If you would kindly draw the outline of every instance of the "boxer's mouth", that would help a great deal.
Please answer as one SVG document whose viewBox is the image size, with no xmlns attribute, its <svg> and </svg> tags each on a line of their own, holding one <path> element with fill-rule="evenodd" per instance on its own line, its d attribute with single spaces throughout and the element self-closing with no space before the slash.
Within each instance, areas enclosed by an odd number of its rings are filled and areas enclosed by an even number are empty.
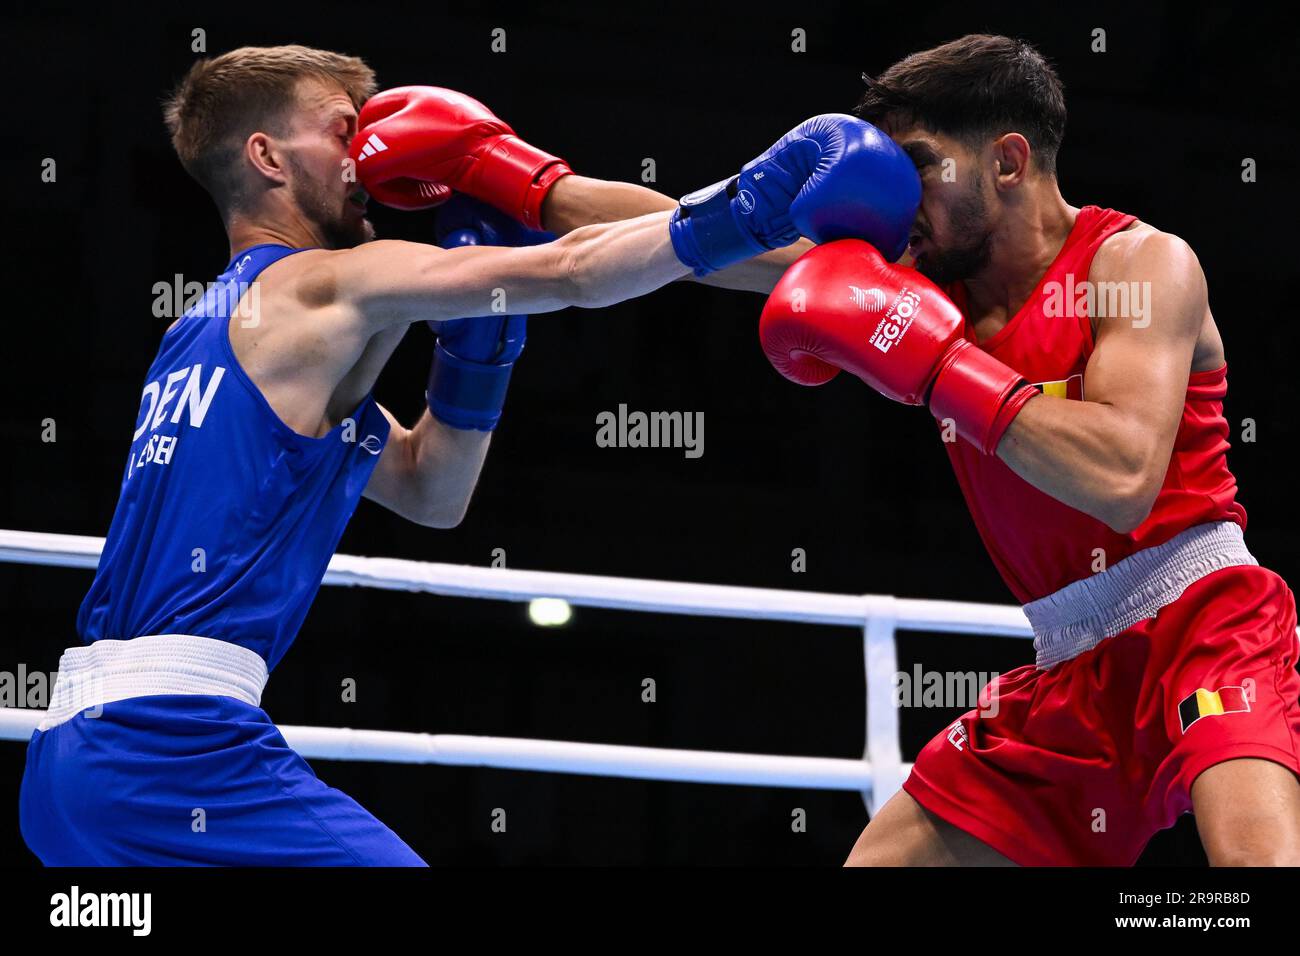
<svg viewBox="0 0 1300 956">
<path fill-rule="evenodd" d="M 359 189 L 349 196 L 349 202 L 364 210 L 366 207 L 369 197 L 364 189 Z"/>
</svg>

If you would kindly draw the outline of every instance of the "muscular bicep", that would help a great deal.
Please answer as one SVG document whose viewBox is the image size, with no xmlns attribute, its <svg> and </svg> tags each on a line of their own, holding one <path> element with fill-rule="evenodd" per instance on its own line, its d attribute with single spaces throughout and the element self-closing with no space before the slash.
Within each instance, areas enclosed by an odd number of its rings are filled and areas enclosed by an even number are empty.
<svg viewBox="0 0 1300 956">
<path fill-rule="evenodd" d="M 562 239 L 555 242 L 521 248 L 469 246 L 446 250 L 431 245 L 398 241 L 376 241 L 349 251 L 340 276 L 339 294 L 369 328 L 376 330 L 422 320 L 442 320 L 493 314 L 531 314 L 558 310 L 572 304 L 574 299 L 568 243 Z"/>
<path fill-rule="evenodd" d="M 1085 400 L 1111 407 L 1125 425 L 1125 434 L 1134 454 L 1163 476 L 1182 413 L 1196 340 L 1207 310 L 1207 293 L 1203 272 L 1191 249 L 1177 237 L 1156 233 L 1138 240 L 1127 239 L 1119 251 L 1095 262 L 1089 278 L 1094 296 L 1094 314 L 1098 316 L 1096 344 L 1085 371 Z"/>
</svg>

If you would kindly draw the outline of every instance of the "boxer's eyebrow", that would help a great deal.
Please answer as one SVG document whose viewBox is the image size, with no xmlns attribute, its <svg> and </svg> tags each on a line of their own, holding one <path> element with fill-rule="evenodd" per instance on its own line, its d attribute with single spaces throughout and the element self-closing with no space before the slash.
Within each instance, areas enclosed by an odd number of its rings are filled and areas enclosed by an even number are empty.
<svg viewBox="0 0 1300 956">
<path fill-rule="evenodd" d="M 351 128 L 355 122 L 357 113 L 353 110 L 339 106 L 327 114 L 326 121 L 326 126 L 331 126 L 341 120 Z"/>
</svg>

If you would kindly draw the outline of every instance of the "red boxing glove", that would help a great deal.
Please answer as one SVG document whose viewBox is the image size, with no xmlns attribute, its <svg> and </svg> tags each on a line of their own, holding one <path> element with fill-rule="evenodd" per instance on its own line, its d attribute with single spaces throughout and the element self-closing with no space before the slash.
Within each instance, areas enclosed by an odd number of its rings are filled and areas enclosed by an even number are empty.
<svg viewBox="0 0 1300 956">
<path fill-rule="evenodd" d="M 767 300 L 760 321 L 760 340 L 770 362 L 784 376 L 802 385 L 823 385 L 843 368 L 892 400 L 912 405 L 928 405 L 936 418 L 954 420 L 959 435 L 990 455 L 1022 406 L 1038 392 L 1016 372 L 963 338 L 963 316 L 942 291 L 915 269 L 888 264 L 874 247 L 860 240 L 846 239 L 818 246 L 803 255 L 785 273 Z"/>
<path fill-rule="evenodd" d="M 532 229 L 541 229 L 541 204 L 556 180 L 573 172 L 563 160 L 528 145 L 479 101 L 450 89 L 412 85 L 383 91 L 366 102 L 358 117 L 358 132 L 350 148 L 360 179 L 369 194 L 385 204 L 404 209 L 428 208 L 445 201 L 453 189 L 488 203 Z"/>
</svg>

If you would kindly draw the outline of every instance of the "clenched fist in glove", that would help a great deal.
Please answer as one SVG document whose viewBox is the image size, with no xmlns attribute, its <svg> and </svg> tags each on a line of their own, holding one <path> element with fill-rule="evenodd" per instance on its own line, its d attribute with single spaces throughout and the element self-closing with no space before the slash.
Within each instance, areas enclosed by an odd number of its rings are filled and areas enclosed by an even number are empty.
<svg viewBox="0 0 1300 956">
<path fill-rule="evenodd" d="M 848 239 L 818 246 L 800 257 L 785 273 L 767 300 L 760 321 L 760 341 L 770 362 L 785 377 L 804 385 L 821 385 L 845 369 L 892 400 L 912 405 L 928 405 L 935 418 L 954 420 L 958 434 L 987 454 L 994 453 L 1003 434 L 1025 403 L 1039 393 L 1015 371 L 964 338 L 961 313 L 937 286 L 914 269 L 889 264 L 868 242 Z"/>
<path fill-rule="evenodd" d="M 383 91 L 364 103 L 358 118 L 358 132 L 350 148 L 360 181 L 369 194 L 385 204 L 402 209 L 425 209 L 448 200 L 452 190 L 480 199 L 532 229 L 541 229 L 541 203 L 557 179 L 573 172 L 563 160 L 528 144 L 478 100 L 452 90 L 427 86 L 406 86 Z"/>
</svg>

